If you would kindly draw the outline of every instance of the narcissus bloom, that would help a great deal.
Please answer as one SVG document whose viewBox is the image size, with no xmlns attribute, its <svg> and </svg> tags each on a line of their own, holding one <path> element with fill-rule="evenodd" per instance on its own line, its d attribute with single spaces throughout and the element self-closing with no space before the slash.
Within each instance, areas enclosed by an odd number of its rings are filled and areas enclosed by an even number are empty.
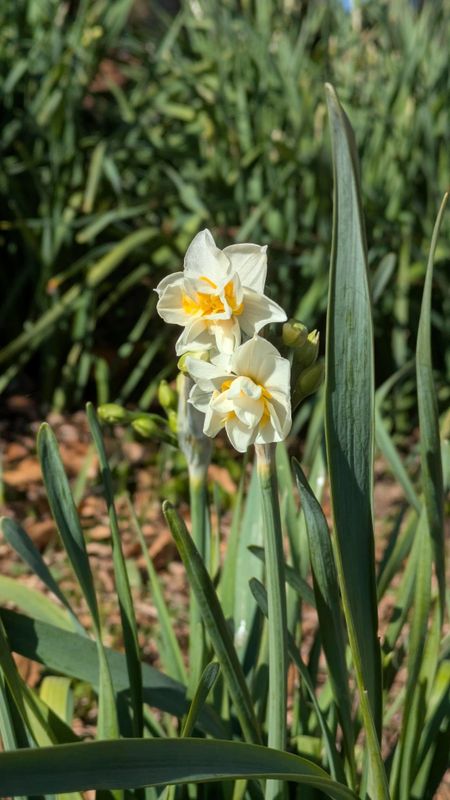
<svg viewBox="0 0 450 800">
<path fill-rule="evenodd" d="M 195 383 L 188 401 L 205 414 L 204 433 L 212 438 L 224 427 L 231 442 L 237 451 L 244 452 L 251 444 L 264 444 L 285 440 L 291 427 L 290 381 L 290 365 L 288 360 L 282 357 L 274 346 L 263 338 L 255 336 L 235 350 L 231 357 L 220 355 L 213 358 L 210 363 L 191 357 L 186 358 L 186 365 Z"/>
<path fill-rule="evenodd" d="M 187 251 L 184 262 L 184 271 L 172 274 L 163 279 L 156 288 L 159 296 L 157 310 L 164 321 L 185 327 L 176 344 L 177 355 L 194 350 L 204 350 L 215 348 L 220 352 L 231 354 L 241 342 L 242 334 L 251 337 L 269 323 L 286 321 L 286 315 L 282 308 L 263 294 L 267 270 L 266 247 L 248 243 L 233 245 L 221 250 L 217 247 L 209 230 L 204 230 L 195 236 Z"/>
</svg>

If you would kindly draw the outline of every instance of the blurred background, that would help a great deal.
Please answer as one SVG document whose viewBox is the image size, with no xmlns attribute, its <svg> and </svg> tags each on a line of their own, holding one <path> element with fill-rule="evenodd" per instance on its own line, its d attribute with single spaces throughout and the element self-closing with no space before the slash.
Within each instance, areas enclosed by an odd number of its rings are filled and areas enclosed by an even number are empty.
<svg viewBox="0 0 450 800">
<path fill-rule="evenodd" d="M 4 0 L 0 5 L 0 87 L 2 116 L 0 174 L 0 391 L 5 396 L 27 394 L 41 409 L 74 410 L 89 398 L 98 404 L 113 400 L 149 409 L 161 378 L 173 379 L 176 369 L 172 346 L 179 329 L 163 325 L 155 311 L 156 295 L 152 290 L 166 272 L 179 270 L 187 244 L 201 227 L 211 228 L 220 247 L 239 240 L 269 244 L 270 294 L 292 314 L 324 334 L 332 219 L 332 168 L 323 83 L 334 83 L 355 130 L 360 159 L 374 309 L 377 385 L 408 363 L 414 349 L 421 294 L 433 223 L 450 175 L 450 72 L 449 68 L 450 2 L 371 1 L 349 4 L 334 0 L 185 0 L 169 2 L 142 0 Z M 450 288 L 448 267 L 450 254 L 447 219 L 438 246 L 433 293 L 434 357 L 441 409 L 448 403 Z M 410 430 L 415 415 L 412 376 L 406 375 L 399 390 L 390 394 L 385 410 L 398 431 Z"/>
</svg>

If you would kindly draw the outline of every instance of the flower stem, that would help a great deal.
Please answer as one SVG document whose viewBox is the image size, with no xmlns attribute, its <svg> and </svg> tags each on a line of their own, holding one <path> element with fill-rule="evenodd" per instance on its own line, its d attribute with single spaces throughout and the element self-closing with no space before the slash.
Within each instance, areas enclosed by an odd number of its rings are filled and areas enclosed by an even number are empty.
<svg viewBox="0 0 450 800">
<path fill-rule="evenodd" d="M 275 463 L 275 444 L 255 445 L 258 475 L 262 499 L 266 560 L 266 569 L 268 612 L 269 664 L 268 731 L 268 746 L 282 750 L 286 748 L 287 667 L 287 624 L 283 545 Z M 285 795 L 285 786 L 283 782 L 269 779 L 266 784 L 265 800 L 279 800 Z"/>
<path fill-rule="evenodd" d="M 207 488 L 206 469 L 190 466 L 189 471 L 190 504 L 191 514 L 191 533 L 193 541 L 205 565 L 208 566 L 207 515 Z M 205 636 L 203 623 L 199 607 L 193 592 L 191 590 L 189 628 L 190 632 L 189 647 L 189 669 L 188 696 L 193 697 L 197 689 L 205 664 Z"/>
</svg>

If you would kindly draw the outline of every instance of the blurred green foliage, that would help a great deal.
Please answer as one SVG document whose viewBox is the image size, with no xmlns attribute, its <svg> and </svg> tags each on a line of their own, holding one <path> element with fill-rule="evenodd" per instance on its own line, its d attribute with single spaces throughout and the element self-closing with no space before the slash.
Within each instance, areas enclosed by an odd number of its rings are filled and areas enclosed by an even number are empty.
<svg viewBox="0 0 450 800">
<path fill-rule="evenodd" d="M 18 0 L 0 6 L 0 86 L 3 126 L 0 136 L 0 236 L 4 257 L 0 281 L 0 390 L 19 383 L 24 371 L 33 378 L 38 397 L 58 407 L 79 404 L 86 394 L 101 402 L 135 400 L 143 409 L 151 405 L 159 380 L 175 369 L 167 361 L 166 337 L 155 311 L 153 288 L 167 270 L 178 270 L 187 244 L 200 227 L 212 227 L 221 245 L 237 239 L 270 244 L 272 294 L 289 312 L 312 326 L 322 322 L 326 303 L 331 232 L 332 175 L 323 86 L 325 79 L 335 84 L 352 118 L 362 164 L 362 181 L 375 309 L 377 376 L 380 381 L 407 362 L 413 350 L 428 247 L 436 211 L 449 179 L 449 77 L 447 47 L 450 31 L 450 0 L 425 4 L 419 13 L 408 0 L 367 2 L 348 15 L 337 0 L 321 3 L 293 0 L 183 0 L 179 13 L 170 17 L 155 3 L 151 7 L 132 0 L 39 0 Z M 433 299 L 434 357 L 444 385 L 450 294 L 445 268 L 450 252 L 444 233 L 437 257 Z"/>
</svg>

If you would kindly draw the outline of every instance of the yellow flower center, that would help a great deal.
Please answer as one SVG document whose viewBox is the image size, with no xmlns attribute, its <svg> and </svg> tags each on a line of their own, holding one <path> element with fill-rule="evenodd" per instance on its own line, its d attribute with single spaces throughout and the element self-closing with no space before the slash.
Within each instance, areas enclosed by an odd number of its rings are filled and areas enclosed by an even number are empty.
<svg viewBox="0 0 450 800">
<path fill-rule="evenodd" d="M 223 313 L 225 310 L 224 304 L 218 295 L 201 292 L 196 292 L 195 299 L 183 292 L 182 303 L 183 310 L 190 315 L 194 315 L 200 312 L 202 316 L 206 316 L 218 313 Z M 233 282 L 231 281 L 225 285 L 224 295 L 233 315 L 237 316 L 241 314 L 243 310 L 243 303 L 237 304 L 235 295 Z M 209 285 L 212 289 L 217 289 L 217 285 L 206 276 L 202 276 L 200 279 Z"/>
</svg>

